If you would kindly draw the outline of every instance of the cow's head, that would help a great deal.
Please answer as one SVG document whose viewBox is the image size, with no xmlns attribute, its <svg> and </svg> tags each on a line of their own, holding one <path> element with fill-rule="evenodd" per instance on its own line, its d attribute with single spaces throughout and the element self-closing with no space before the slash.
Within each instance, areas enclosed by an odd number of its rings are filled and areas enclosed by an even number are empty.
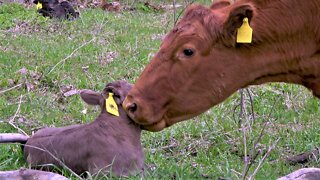
<svg viewBox="0 0 320 180">
<path fill-rule="evenodd" d="M 236 42 L 236 31 L 242 24 L 245 17 L 251 20 L 254 13 L 254 6 L 248 3 L 236 4 L 230 5 L 229 1 L 220 1 L 207 8 L 200 5 L 192 5 L 185 13 L 183 17 L 163 41 L 158 52 L 144 70 L 124 102 L 124 107 L 131 118 L 138 123 L 144 126 L 145 129 L 152 131 L 159 131 L 177 122 L 191 118 L 205 111 L 214 105 L 221 102 L 237 90 L 249 82 L 240 79 L 247 74 L 243 68 L 246 61 L 240 56 L 243 50 L 239 51 Z M 247 49 L 243 47 L 239 49 Z"/>
</svg>

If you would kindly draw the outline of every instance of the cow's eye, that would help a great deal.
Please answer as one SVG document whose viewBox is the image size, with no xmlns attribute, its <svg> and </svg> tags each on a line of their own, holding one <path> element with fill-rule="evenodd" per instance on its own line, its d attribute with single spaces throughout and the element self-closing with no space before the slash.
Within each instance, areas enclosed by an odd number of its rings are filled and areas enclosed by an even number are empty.
<svg viewBox="0 0 320 180">
<path fill-rule="evenodd" d="M 184 55 L 189 57 L 193 55 L 194 53 L 195 52 L 191 49 L 184 49 L 183 51 Z"/>
</svg>

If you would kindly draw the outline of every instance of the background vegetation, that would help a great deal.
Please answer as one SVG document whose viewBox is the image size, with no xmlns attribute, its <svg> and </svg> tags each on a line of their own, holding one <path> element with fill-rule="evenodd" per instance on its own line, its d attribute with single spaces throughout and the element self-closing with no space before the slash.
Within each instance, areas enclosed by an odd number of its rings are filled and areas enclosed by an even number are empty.
<svg viewBox="0 0 320 180">
<path fill-rule="evenodd" d="M 0 3 L 0 132 L 19 132 L 10 123 L 31 134 L 39 128 L 89 122 L 95 118 L 100 110 L 84 104 L 77 95 L 67 96 L 65 93 L 75 89 L 87 89 L 102 90 L 107 82 L 121 79 L 125 79 L 133 83 L 158 48 L 162 38 L 173 26 L 173 9 L 167 6 L 161 10 L 155 10 L 137 1 L 131 2 L 125 1 L 120 4 L 136 8 L 119 12 L 109 12 L 98 9 L 79 9 L 81 14 L 79 19 L 72 21 L 61 21 L 43 18 L 36 13 L 35 7 L 9 3 Z M 133 179 L 199 179 L 212 178 L 241 179 L 249 162 L 251 162 L 247 177 L 256 174 L 255 179 L 274 179 L 303 167 L 319 166 L 320 159 L 317 158 L 305 164 L 292 166 L 286 163 L 287 157 L 319 147 L 320 139 L 320 101 L 312 97 L 311 93 L 302 86 L 275 83 L 251 87 L 235 94 L 226 101 L 194 119 L 180 123 L 158 133 L 143 132 L 142 140 L 145 152 L 146 174 L 128 178 Z M 25 162 L 19 145 L 0 145 L 0 170 L 10 170 L 28 166 Z M 169 1 L 154 1 L 154 5 L 171 5 Z M 176 2 L 182 5 L 178 10 L 177 16 L 189 2 Z M 71 177 L 70 173 L 65 172 L 65 176 Z M 203 0 L 202 4 L 211 4 Z M 262 162 L 264 155 L 266 159 Z"/>
</svg>

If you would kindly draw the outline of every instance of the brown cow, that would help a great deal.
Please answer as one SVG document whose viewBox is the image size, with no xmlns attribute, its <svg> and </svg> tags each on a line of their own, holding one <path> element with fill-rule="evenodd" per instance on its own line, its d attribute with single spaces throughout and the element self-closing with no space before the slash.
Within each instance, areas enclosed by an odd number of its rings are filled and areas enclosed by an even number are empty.
<svg viewBox="0 0 320 180">
<path fill-rule="evenodd" d="M 220 1 L 212 4 L 210 8 L 199 5 L 193 5 L 185 12 L 184 16 L 163 41 L 158 52 L 147 66 L 142 73 L 123 104 L 129 115 L 136 122 L 143 125 L 145 129 L 152 131 L 159 131 L 173 124 L 196 116 L 224 100 L 239 89 L 252 85 L 256 85 L 268 82 L 283 82 L 299 84 L 309 88 L 316 97 L 320 98 L 320 0 L 239 0 L 232 4 L 227 1 Z M 236 35 L 238 28 L 242 25 L 244 17 L 248 19 L 253 30 L 252 43 L 244 44 L 236 43 Z"/>
<path fill-rule="evenodd" d="M 15 139 L 9 138 L 13 135 L 8 136 L 0 135 L 0 143 L 17 142 L 26 142 L 24 149 L 24 154 L 28 163 L 32 166 L 38 166 L 52 164 L 62 168 L 61 161 L 69 168 L 79 175 L 88 171 L 92 176 L 100 171 L 104 173 L 112 170 L 112 174 L 120 176 L 138 173 L 143 169 L 144 163 L 144 157 L 140 139 L 141 133 L 141 128 L 128 117 L 125 111 L 121 108 L 121 104 L 130 89 L 132 85 L 124 81 L 118 81 L 108 84 L 102 93 L 98 93 L 91 90 L 82 90 L 80 94 L 81 98 L 87 103 L 91 105 L 99 105 L 102 111 L 95 121 L 88 124 L 54 128 L 47 128 L 37 131 L 34 135 L 29 138 L 19 136 L 15 136 Z M 105 100 L 110 92 L 114 93 L 115 101 L 119 108 L 119 117 L 109 114 L 106 110 L 106 105 Z M 46 168 L 46 170 L 51 170 L 52 166 Z"/>
</svg>

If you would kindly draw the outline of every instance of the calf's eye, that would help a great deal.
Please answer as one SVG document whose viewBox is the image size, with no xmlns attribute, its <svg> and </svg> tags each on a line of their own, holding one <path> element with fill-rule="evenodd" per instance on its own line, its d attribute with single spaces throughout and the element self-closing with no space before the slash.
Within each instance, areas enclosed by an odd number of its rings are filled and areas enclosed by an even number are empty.
<svg viewBox="0 0 320 180">
<path fill-rule="evenodd" d="M 193 55 L 194 53 L 195 52 L 191 49 L 184 49 L 183 51 L 184 55 L 189 57 Z"/>
</svg>

